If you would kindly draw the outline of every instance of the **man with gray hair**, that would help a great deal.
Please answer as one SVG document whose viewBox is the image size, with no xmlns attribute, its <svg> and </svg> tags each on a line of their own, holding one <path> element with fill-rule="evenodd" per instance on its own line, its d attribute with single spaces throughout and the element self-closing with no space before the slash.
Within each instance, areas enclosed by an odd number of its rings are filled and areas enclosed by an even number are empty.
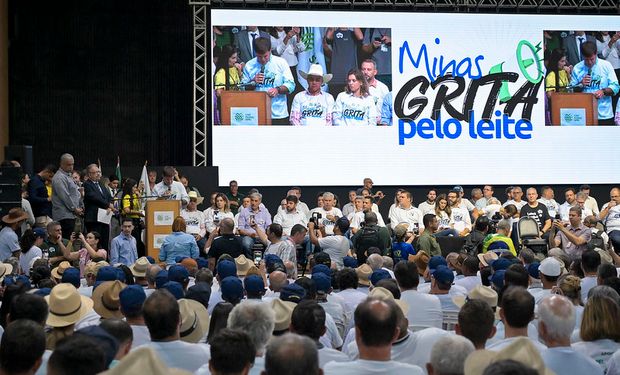
<svg viewBox="0 0 620 375">
<path fill-rule="evenodd" d="M 74 166 L 74 157 L 70 154 L 66 153 L 61 156 L 59 168 L 52 178 L 52 213 L 53 219 L 61 224 L 63 238 L 70 238 L 75 229 L 75 225 L 76 217 L 84 215 L 84 207 L 78 185 L 72 178 L 72 174 Z"/>
<path fill-rule="evenodd" d="M 310 338 L 290 333 L 272 339 L 267 347 L 265 358 L 263 375 L 278 375 L 282 374 L 293 375 L 322 375 L 323 373 L 319 367 L 318 352 L 316 345 Z"/>
<path fill-rule="evenodd" d="M 603 374 L 602 368 L 591 358 L 571 348 L 570 338 L 574 328 L 576 318 L 575 309 L 571 301 L 564 296 L 556 295 L 551 295 L 544 298 L 538 305 L 538 327 L 539 337 L 549 348 L 541 352 L 541 354 L 546 366 L 557 374 Z"/>
<path fill-rule="evenodd" d="M 246 301 L 235 306 L 228 317 L 227 324 L 227 328 L 240 330 L 248 334 L 254 344 L 256 351 L 256 358 L 251 372 L 258 374 L 265 368 L 265 348 L 272 335 L 275 323 L 275 313 L 269 304 L 258 302 Z M 318 360 L 315 353 L 315 359 L 318 365 Z M 311 345 L 316 349 L 314 343 Z"/>
<path fill-rule="evenodd" d="M 483 241 L 482 251 L 485 253 L 492 250 L 497 253 L 505 252 L 509 252 L 516 257 L 517 253 L 512 240 L 510 237 L 512 226 L 510 221 L 506 219 L 502 219 L 496 226 L 496 233 L 487 235 Z"/>
<path fill-rule="evenodd" d="M 269 226 L 272 222 L 271 216 L 267 208 L 262 203 L 262 195 L 256 192 L 249 195 L 250 199 L 250 206 L 246 208 L 240 209 L 238 221 L 238 231 L 241 236 L 242 246 L 246 254 L 250 254 L 255 241 L 260 243 L 260 240 L 254 226 L 258 227 L 266 233 Z"/>
<path fill-rule="evenodd" d="M 319 213 L 321 218 L 319 220 L 317 229 L 320 229 L 321 224 L 324 228 L 325 235 L 334 235 L 334 227 L 338 218 L 339 218 L 344 216 L 339 208 L 335 207 L 335 197 L 333 193 L 329 192 L 324 192 L 322 195 L 323 206 L 314 208 L 310 212 L 310 216 L 311 218 Z"/>
<path fill-rule="evenodd" d="M 430 361 L 425 365 L 429 375 L 460 375 L 464 374 L 464 365 L 466 359 L 475 349 L 472 343 L 466 338 L 462 336 L 452 335 L 441 337 L 433 346 Z"/>
<path fill-rule="evenodd" d="M 146 278 L 148 284 L 148 288 L 145 288 L 145 292 L 147 296 L 147 297 L 151 294 L 157 289 L 156 286 L 156 278 L 157 274 L 163 269 L 158 265 L 156 264 L 152 264 L 147 267 Z"/>
</svg>

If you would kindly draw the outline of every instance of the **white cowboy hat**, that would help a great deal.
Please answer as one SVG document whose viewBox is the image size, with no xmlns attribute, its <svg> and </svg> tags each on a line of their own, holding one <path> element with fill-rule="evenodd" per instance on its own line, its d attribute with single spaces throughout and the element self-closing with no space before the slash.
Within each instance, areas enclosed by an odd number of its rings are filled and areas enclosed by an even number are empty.
<svg viewBox="0 0 620 375">
<path fill-rule="evenodd" d="M 326 84 L 332 79 L 333 75 L 334 74 L 324 74 L 323 67 L 319 64 L 312 64 L 309 69 L 307 73 L 302 71 L 299 71 L 300 74 L 306 81 L 308 76 L 319 76 L 323 78 L 323 83 Z"/>
</svg>

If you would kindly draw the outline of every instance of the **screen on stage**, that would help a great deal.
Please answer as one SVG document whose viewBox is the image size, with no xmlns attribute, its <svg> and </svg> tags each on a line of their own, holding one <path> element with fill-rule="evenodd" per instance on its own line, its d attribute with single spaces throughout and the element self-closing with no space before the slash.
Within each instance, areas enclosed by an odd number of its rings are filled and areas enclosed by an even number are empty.
<svg viewBox="0 0 620 375">
<path fill-rule="evenodd" d="M 233 10 L 214 9 L 211 13 L 215 36 L 213 88 L 218 102 L 213 115 L 212 142 L 213 165 L 219 167 L 220 186 L 235 178 L 242 185 L 264 186 L 319 185 L 339 186 L 360 185 L 364 177 L 372 177 L 376 185 L 524 184 L 617 183 L 620 179 L 620 120 L 620 104 L 616 116 L 612 96 L 620 89 L 611 61 L 619 65 L 620 31 L 599 31 L 620 29 L 616 16 L 517 15 L 315 11 Z"/>
</svg>

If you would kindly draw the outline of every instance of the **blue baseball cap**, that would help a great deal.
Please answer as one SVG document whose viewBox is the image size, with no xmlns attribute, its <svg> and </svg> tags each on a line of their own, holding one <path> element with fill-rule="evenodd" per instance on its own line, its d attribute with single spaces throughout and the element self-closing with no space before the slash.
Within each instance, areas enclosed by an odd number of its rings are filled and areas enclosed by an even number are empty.
<svg viewBox="0 0 620 375">
<path fill-rule="evenodd" d="M 244 291 L 243 286 L 241 281 L 238 277 L 234 276 L 228 276 L 222 280 L 220 287 L 221 291 L 222 299 L 228 302 L 232 301 L 232 302 L 241 300 L 244 296 Z"/>
<path fill-rule="evenodd" d="M 163 285 L 162 289 L 168 290 L 177 300 L 184 298 L 184 293 L 183 286 L 179 283 L 175 281 L 168 281 Z"/>
<path fill-rule="evenodd" d="M 280 299 L 284 301 L 294 302 L 295 303 L 299 303 L 305 297 L 306 293 L 305 289 L 301 286 L 295 283 L 291 283 L 286 286 L 281 290 L 280 295 Z"/>
<path fill-rule="evenodd" d="M 184 266 L 175 264 L 175 265 L 170 266 L 168 270 L 168 279 L 171 281 L 175 281 L 182 284 L 188 281 L 189 281 L 189 273 L 188 271 Z"/>
<path fill-rule="evenodd" d="M 108 281 L 114 281 L 118 279 L 118 275 L 117 270 L 115 267 L 109 266 L 103 266 L 98 269 L 95 282 L 93 288 L 94 289 L 100 285 L 102 283 Z"/>
<path fill-rule="evenodd" d="M 506 270 L 501 270 L 494 272 L 489 278 L 490 281 L 498 290 L 504 287 L 504 278 Z"/>
<path fill-rule="evenodd" d="M 162 270 L 158 272 L 155 279 L 156 283 L 156 288 L 159 289 L 163 287 L 165 283 L 167 283 L 169 281 L 168 272 L 167 270 Z"/>
<path fill-rule="evenodd" d="M 263 280 L 261 276 L 255 275 L 246 276 L 243 282 L 244 283 L 244 287 L 247 293 L 257 293 L 265 291 L 265 285 Z"/>
<path fill-rule="evenodd" d="M 211 296 L 211 287 L 208 283 L 204 282 L 197 282 L 196 284 L 189 288 L 186 293 L 185 298 L 194 300 L 202 304 L 206 308 L 208 308 L 210 296 Z"/>
<path fill-rule="evenodd" d="M 317 264 L 319 265 L 315 265 L 312 269 L 312 275 L 316 274 L 317 273 L 322 273 L 330 277 L 332 273 L 330 268 L 327 266 L 323 264 Z"/>
<path fill-rule="evenodd" d="M 453 271 L 448 268 L 447 266 L 440 265 L 433 271 L 432 275 L 435 279 L 438 282 L 442 284 L 451 284 L 454 280 L 454 275 Z"/>
<path fill-rule="evenodd" d="M 358 263 L 356 259 L 350 256 L 345 256 L 343 259 L 343 263 L 344 267 L 354 268 L 354 269 L 358 267 Z"/>
<path fill-rule="evenodd" d="M 80 287 L 80 273 L 79 269 L 72 267 L 70 267 L 65 270 L 62 275 L 61 282 L 62 283 L 69 283 L 78 288 Z"/>
<path fill-rule="evenodd" d="M 536 279 L 540 279 L 540 275 L 539 270 L 540 263 L 536 262 L 532 263 L 527 267 L 528 274 L 533 278 Z"/>
<path fill-rule="evenodd" d="M 44 238 L 45 240 L 47 232 L 46 231 L 44 228 L 34 228 L 33 230 L 34 236 L 40 238 Z"/>
<path fill-rule="evenodd" d="M 204 258 L 200 257 L 196 259 L 197 265 L 198 265 L 198 269 L 208 268 L 208 260 Z"/>
<path fill-rule="evenodd" d="M 151 256 L 146 256 L 146 257 L 150 264 L 154 264 L 156 263 L 155 259 Z"/>
<path fill-rule="evenodd" d="M 281 258 L 274 254 L 265 254 L 264 257 L 264 261 L 267 269 L 269 269 L 273 268 L 276 264 L 280 263 L 283 264 L 283 262 Z"/>
<path fill-rule="evenodd" d="M 119 293 L 120 306 L 123 313 L 134 314 L 140 311 L 146 299 L 146 294 L 143 288 L 139 285 L 134 284 L 126 287 Z"/>
<path fill-rule="evenodd" d="M 442 265 L 447 267 L 447 262 L 445 258 L 441 256 L 435 256 L 431 257 L 428 263 L 428 268 L 431 273 L 432 274 L 438 266 Z"/>
<path fill-rule="evenodd" d="M 237 276 L 237 271 L 235 263 L 231 261 L 227 260 L 222 260 L 218 262 L 217 267 L 217 273 L 219 276 L 221 281 L 222 280 L 230 276 Z"/>
<path fill-rule="evenodd" d="M 506 258 L 502 258 L 500 257 L 492 263 L 492 267 L 494 271 L 505 270 L 513 264 L 514 263 L 510 260 Z"/>
<path fill-rule="evenodd" d="M 320 272 L 312 274 L 312 279 L 315 283 L 317 291 L 318 292 L 322 292 L 327 293 L 331 287 L 331 278 L 325 274 Z"/>
<path fill-rule="evenodd" d="M 383 269 L 378 269 L 374 271 L 373 272 L 369 279 L 373 286 L 377 286 L 375 285 L 381 280 L 385 279 L 389 279 L 391 278 L 390 273 Z"/>
<path fill-rule="evenodd" d="M 175 263 L 181 263 L 183 259 L 189 258 L 186 256 L 176 256 L 175 259 Z"/>
<path fill-rule="evenodd" d="M 33 294 L 38 295 L 43 297 L 48 296 L 51 292 L 51 288 L 39 288 L 41 289 L 37 289 Z"/>
</svg>

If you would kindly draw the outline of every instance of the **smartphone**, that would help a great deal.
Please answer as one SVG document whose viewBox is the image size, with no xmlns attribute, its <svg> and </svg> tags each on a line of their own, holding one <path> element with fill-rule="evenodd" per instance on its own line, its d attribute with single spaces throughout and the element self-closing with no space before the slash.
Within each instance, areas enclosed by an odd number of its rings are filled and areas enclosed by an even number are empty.
<svg viewBox="0 0 620 375">
<path fill-rule="evenodd" d="M 260 251 L 254 251 L 254 264 L 258 267 L 262 258 L 262 252 Z"/>
<path fill-rule="evenodd" d="M 254 225 L 256 224 L 255 219 L 255 215 L 250 215 L 249 219 L 250 225 Z"/>
</svg>

